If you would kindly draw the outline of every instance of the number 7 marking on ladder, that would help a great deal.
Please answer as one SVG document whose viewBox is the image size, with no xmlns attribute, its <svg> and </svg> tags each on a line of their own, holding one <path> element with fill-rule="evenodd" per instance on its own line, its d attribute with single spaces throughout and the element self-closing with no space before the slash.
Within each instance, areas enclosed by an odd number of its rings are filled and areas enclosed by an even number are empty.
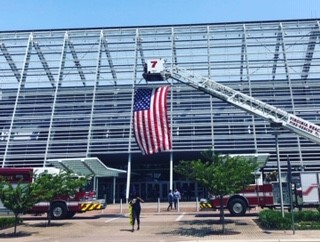
<svg viewBox="0 0 320 242">
<path fill-rule="evenodd" d="M 150 61 L 151 63 L 151 67 L 154 68 L 155 68 L 156 65 L 158 61 L 154 60 L 155 61 Z"/>
</svg>

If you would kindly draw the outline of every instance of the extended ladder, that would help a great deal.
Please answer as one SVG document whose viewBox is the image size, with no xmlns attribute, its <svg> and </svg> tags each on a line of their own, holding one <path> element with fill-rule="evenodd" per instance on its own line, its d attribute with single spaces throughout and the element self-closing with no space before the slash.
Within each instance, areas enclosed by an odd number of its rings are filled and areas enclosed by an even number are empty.
<svg viewBox="0 0 320 242">
<path fill-rule="evenodd" d="M 164 69 L 164 74 L 166 78 L 170 77 L 178 81 L 186 84 L 198 90 L 200 90 L 211 95 L 229 103 L 245 111 L 258 116 L 266 120 L 271 123 L 279 124 L 295 133 L 316 143 L 320 144 L 320 126 L 303 119 L 278 108 L 252 97 L 212 80 L 184 69 L 177 66 L 175 66 L 171 69 Z"/>
</svg>

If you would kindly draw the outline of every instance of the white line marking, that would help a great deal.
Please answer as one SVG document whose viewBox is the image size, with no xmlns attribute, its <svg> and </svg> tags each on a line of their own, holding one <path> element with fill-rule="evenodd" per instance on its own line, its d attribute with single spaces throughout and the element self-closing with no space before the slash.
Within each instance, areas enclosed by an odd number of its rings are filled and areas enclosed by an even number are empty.
<svg viewBox="0 0 320 242">
<path fill-rule="evenodd" d="M 183 212 L 176 220 L 176 221 L 180 221 L 186 213 L 187 212 Z"/>
<path fill-rule="evenodd" d="M 122 217 L 120 215 L 119 217 L 113 218 L 110 219 L 105 221 L 105 223 L 107 223 L 118 219 Z"/>
</svg>

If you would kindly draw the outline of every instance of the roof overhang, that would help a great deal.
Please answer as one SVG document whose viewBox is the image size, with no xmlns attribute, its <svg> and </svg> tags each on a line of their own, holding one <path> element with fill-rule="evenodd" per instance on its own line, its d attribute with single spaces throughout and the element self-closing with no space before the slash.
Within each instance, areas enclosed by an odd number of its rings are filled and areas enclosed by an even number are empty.
<svg viewBox="0 0 320 242">
<path fill-rule="evenodd" d="M 259 168 L 261 168 L 265 166 L 269 159 L 270 155 L 269 153 L 256 153 L 252 154 L 230 154 L 231 157 L 239 156 L 242 157 L 252 160 L 254 162 L 258 163 Z"/>
<path fill-rule="evenodd" d="M 57 159 L 52 159 L 48 160 L 48 162 L 57 168 L 69 171 L 69 172 L 82 176 L 108 177 L 117 177 L 121 174 L 123 174 L 127 172 L 124 170 L 117 169 L 111 168 L 102 163 L 99 158 L 95 157 L 91 157 L 93 158 L 79 158 Z"/>
</svg>

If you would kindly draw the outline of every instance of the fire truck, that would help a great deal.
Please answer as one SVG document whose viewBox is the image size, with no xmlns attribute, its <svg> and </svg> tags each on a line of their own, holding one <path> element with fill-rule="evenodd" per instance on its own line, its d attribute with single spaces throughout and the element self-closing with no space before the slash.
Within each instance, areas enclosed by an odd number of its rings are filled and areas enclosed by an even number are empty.
<svg viewBox="0 0 320 242">
<path fill-rule="evenodd" d="M 320 207 L 320 172 L 315 172 L 309 171 L 311 172 L 302 172 L 295 177 L 294 175 L 293 179 L 294 189 L 295 189 L 294 198 L 296 205 L 296 207 L 300 208 L 305 207 Z"/>
<path fill-rule="evenodd" d="M 247 210 L 253 208 L 258 207 L 265 208 L 263 207 L 273 208 L 280 205 L 279 193 L 279 183 L 263 183 L 261 173 L 256 173 L 255 183 L 249 185 L 239 193 L 226 196 L 224 196 L 223 201 L 223 206 L 228 209 L 231 214 L 235 216 L 241 216 L 245 214 Z M 214 209 L 220 209 L 221 203 L 220 198 L 215 196 L 210 196 L 209 201 L 210 207 Z M 283 194 L 287 194 L 287 189 L 283 189 L 283 193 Z M 286 184 L 288 183 L 283 183 L 283 188 Z"/>
<path fill-rule="evenodd" d="M 61 194 L 54 199 L 51 203 L 52 204 L 51 211 L 51 219 L 58 219 L 71 218 L 77 213 L 83 213 L 87 211 L 100 210 L 105 208 L 105 202 L 102 200 L 97 200 L 95 191 L 86 191 L 80 188 L 80 191 L 76 192 L 73 196 L 69 196 Z M 2 177 L 8 182 L 14 185 L 19 184 L 17 183 L 25 184 L 33 182 L 34 174 L 38 175 L 44 172 L 47 172 L 51 174 L 58 174 L 60 171 L 60 169 L 50 167 L 46 168 L 0 168 L 0 177 Z M 50 202 L 48 201 L 43 201 L 34 205 L 30 211 L 27 212 L 30 214 L 40 214 L 47 213 L 49 208 Z M 3 205 L 0 199 L 0 210 L 7 210 Z"/>
<path fill-rule="evenodd" d="M 158 58 L 147 60 L 144 66 L 143 78 L 148 82 L 164 81 L 170 78 L 177 81 L 204 92 L 243 110 L 249 113 L 260 117 L 277 127 L 283 127 L 320 145 L 320 126 L 296 116 L 278 108 L 219 83 L 215 81 L 180 67 L 178 65 L 172 64 L 167 68 L 164 59 Z M 258 206 L 263 207 L 275 207 L 280 205 L 280 191 L 283 187 L 284 204 L 288 204 L 289 192 L 288 182 L 282 182 L 280 189 L 280 182 L 266 183 L 262 183 L 262 177 L 256 181 L 255 184 L 249 186 L 240 193 L 228 196 L 224 199 L 224 207 L 228 208 L 233 215 L 242 215 L 246 213 L 247 208 Z M 309 206 L 319 205 L 319 173 L 314 173 L 310 174 L 306 173 L 299 174 L 300 186 L 294 191 L 297 206 Z M 210 203 L 210 207 L 217 207 L 221 205 L 217 198 L 213 198 Z M 310 177 L 314 177 L 310 184 Z M 296 186 L 298 183 L 294 183 Z"/>
<path fill-rule="evenodd" d="M 259 174 L 255 184 L 251 184 L 239 193 L 223 197 L 223 206 L 228 209 L 231 214 L 235 216 L 241 216 L 245 214 L 247 210 L 255 207 L 268 208 L 276 208 L 281 206 L 279 183 L 278 181 L 266 182 L 262 182 L 262 175 Z M 291 204 L 290 195 L 292 196 L 293 207 L 296 207 L 300 209 L 308 207 L 314 207 L 316 208 L 320 206 L 320 172 L 301 172 L 293 175 L 293 179 L 290 187 L 288 181 L 282 182 L 282 186 L 284 207 L 289 208 Z M 210 208 L 216 209 L 220 209 L 220 199 L 212 195 L 209 199 Z M 207 204 L 207 201 L 203 202 Z"/>
</svg>

